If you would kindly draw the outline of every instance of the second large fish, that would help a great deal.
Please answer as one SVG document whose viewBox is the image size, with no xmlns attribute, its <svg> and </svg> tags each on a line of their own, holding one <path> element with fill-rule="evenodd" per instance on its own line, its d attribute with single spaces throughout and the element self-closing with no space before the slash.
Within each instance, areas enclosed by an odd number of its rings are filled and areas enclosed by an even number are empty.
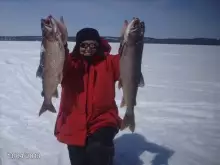
<svg viewBox="0 0 220 165">
<path fill-rule="evenodd" d="M 120 79 L 119 83 L 122 88 L 123 92 L 123 99 L 121 107 L 122 106 L 127 106 L 126 110 L 124 118 L 123 117 L 122 129 L 129 127 L 129 128 L 133 133 L 135 129 L 135 122 L 134 107 L 136 104 L 136 100 L 138 89 L 138 87 L 143 86 L 145 85 L 143 76 L 141 72 L 142 56 L 144 43 L 143 39 L 144 39 L 145 28 L 144 23 L 137 18 L 133 18 L 133 19 L 130 23 L 126 22 L 125 21 L 125 25 L 123 29 L 122 39 L 119 51 L 120 51 L 121 56 L 120 61 Z"/>
</svg>

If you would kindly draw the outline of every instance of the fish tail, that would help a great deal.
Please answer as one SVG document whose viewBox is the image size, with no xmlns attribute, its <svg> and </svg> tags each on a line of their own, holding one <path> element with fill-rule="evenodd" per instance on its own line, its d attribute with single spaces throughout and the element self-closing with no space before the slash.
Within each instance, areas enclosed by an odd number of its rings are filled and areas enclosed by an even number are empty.
<svg viewBox="0 0 220 165">
<path fill-rule="evenodd" d="M 49 102 L 48 103 L 45 99 L 44 101 L 39 112 L 39 117 L 41 115 L 48 110 L 49 111 L 53 113 L 56 113 L 56 110 L 51 101 Z"/>
<path fill-rule="evenodd" d="M 121 130 L 123 130 L 127 128 L 128 127 L 132 133 L 135 131 L 135 120 L 134 109 L 133 107 L 131 108 L 127 108 L 125 115 L 122 122 Z"/>
<path fill-rule="evenodd" d="M 58 98 L 59 96 L 57 87 L 53 95 L 53 97 Z"/>
</svg>

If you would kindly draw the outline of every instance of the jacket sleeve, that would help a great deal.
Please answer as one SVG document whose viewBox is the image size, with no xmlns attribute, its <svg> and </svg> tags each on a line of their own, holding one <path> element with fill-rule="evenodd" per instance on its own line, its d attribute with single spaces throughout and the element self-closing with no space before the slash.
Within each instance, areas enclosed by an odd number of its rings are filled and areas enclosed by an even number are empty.
<svg viewBox="0 0 220 165">
<path fill-rule="evenodd" d="M 71 65 L 71 54 L 69 52 L 68 45 L 66 44 L 64 45 L 65 51 L 65 59 L 63 69 L 63 78 L 64 76 L 68 70 L 68 69 Z"/>
<path fill-rule="evenodd" d="M 114 75 L 114 80 L 117 81 L 119 80 L 120 74 L 120 55 L 118 54 L 114 55 L 112 55 L 108 56 L 112 58 L 111 59 Z"/>
<path fill-rule="evenodd" d="M 68 50 L 67 46 L 65 46 L 65 58 L 63 68 L 63 74 L 61 84 L 62 86 L 68 78 L 69 71 L 70 72 L 74 71 L 73 70 L 73 66 L 74 66 L 73 64 L 72 55 L 73 54 L 69 53 L 69 48 Z"/>
</svg>

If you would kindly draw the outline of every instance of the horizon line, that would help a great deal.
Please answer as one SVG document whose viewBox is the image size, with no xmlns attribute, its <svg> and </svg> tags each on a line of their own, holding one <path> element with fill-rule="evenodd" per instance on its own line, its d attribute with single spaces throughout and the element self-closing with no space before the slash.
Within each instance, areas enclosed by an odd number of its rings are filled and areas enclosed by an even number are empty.
<svg viewBox="0 0 220 165">
<path fill-rule="evenodd" d="M 220 40 L 220 38 L 216 37 L 216 38 L 200 37 L 196 37 L 182 38 L 169 37 L 163 38 L 149 37 L 143 37 L 145 38 L 160 39 L 213 39 Z M 0 37 L 43 37 L 40 35 L 12 35 L 14 36 L 6 35 L 0 35 Z M 101 37 L 105 37 L 103 38 L 110 37 L 115 38 L 119 38 L 121 37 L 109 36 L 102 36 L 104 35 L 100 36 Z M 68 38 L 71 37 L 77 37 L 75 36 L 68 36 Z"/>
</svg>

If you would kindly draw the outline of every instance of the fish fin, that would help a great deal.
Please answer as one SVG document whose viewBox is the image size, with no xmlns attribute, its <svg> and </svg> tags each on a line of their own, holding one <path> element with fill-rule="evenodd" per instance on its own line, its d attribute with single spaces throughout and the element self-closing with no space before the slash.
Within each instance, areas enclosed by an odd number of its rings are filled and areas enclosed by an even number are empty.
<svg viewBox="0 0 220 165">
<path fill-rule="evenodd" d="M 125 100 L 123 95 L 122 98 L 120 105 L 120 108 L 122 108 L 126 105 Z M 118 85 L 118 89 L 121 89 L 122 87 L 122 82 L 123 81 L 119 80 Z"/>
<path fill-rule="evenodd" d="M 41 65 L 39 65 L 37 70 L 36 73 L 36 77 L 38 77 L 42 78 L 43 73 L 43 69 Z"/>
<path fill-rule="evenodd" d="M 44 90 L 42 90 L 41 95 L 43 98 L 44 96 Z"/>
<path fill-rule="evenodd" d="M 39 116 L 40 116 L 45 112 L 48 110 L 49 111 L 53 113 L 56 113 L 56 110 L 51 101 L 49 104 L 44 100 L 44 101 L 39 112 Z"/>
<path fill-rule="evenodd" d="M 36 72 L 36 77 L 38 77 L 42 78 L 43 77 L 44 67 L 45 54 L 44 51 L 45 53 L 45 49 L 42 42 L 41 44 L 40 58 L 40 62 L 38 68 Z"/>
<path fill-rule="evenodd" d="M 121 37 L 124 36 L 125 31 L 128 25 L 128 20 L 124 20 L 124 22 L 123 26 L 121 30 Z"/>
<path fill-rule="evenodd" d="M 118 52 L 120 55 L 121 56 L 122 55 L 122 51 L 124 46 L 124 34 L 126 30 L 128 25 L 128 21 L 126 20 L 124 20 L 124 23 L 121 30 L 120 37 L 120 43 L 119 47 Z"/>
<path fill-rule="evenodd" d="M 53 92 L 53 97 L 58 98 L 59 96 L 58 90 L 57 87 L 54 93 Z"/>
<path fill-rule="evenodd" d="M 139 85 L 137 86 L 142 87 L 146 86 L 145 85 L 145 83 L 144 78 L 142 73 L 141 73 L 139 81 Z"/>
<path fill-rule="evenodd" d="M 126 106 L 125 100 L 123 95 L 122 97 L 121 104 L 120 103 L 120 108 L 122 108 Z"/>
<path fill-rule="evenodd" d="M 122 87 L 122 83 L 120 79 L 118 82 L 118 89 L 121 89 Z"/>
<path fill-rule="evenodd" d="M 122 108 L 126 106 L 126 102 L 125 101 L 124 96 L 122 96 L 122 100 L 120 106 L 120 108 Z M 135 100 L 134 106 L 138 105 L 137 104 Z"/>
<path fill-rule="evenodd" d="M 132 133 L 135 131 L 135 117 L 133 109 L 132 111 L 127 109 L 124 117 L 122 121 L 121 128 L 119 129 L 123 130 L 127 128 L 127 126 Z"/>
</svg>

